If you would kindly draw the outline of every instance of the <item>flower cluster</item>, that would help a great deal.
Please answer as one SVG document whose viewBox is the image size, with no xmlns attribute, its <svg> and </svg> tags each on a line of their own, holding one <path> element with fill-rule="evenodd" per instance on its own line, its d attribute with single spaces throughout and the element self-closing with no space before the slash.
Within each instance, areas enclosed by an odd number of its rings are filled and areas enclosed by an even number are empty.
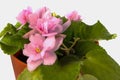
<svg viewBox="0 0 120 80">
<path fill-rule="evenodd" d="M 34 13 L 30 7 L 26 9 L 19 13 L 18 17 L 17 15 L 17 20 L 23 25 L 27 23 L 29 23 L 29 28 L 32 29 L 23 36 L 24 38 L 29 38 L 30 43 L 24 45 L 23 54 L 28 57 L 27 62 L 27 66 L 29 71 L 31 71 L 35 70 L 38 66 L 42 64 L 45 65 L 50 65 L 54 64 L 57 58 L 55 51 L 58 49 L 59 49 L 60 45 L 62 44 L 64 39 L 66 35 L 62 34 L 71 24 L 71 21 L 79 21 L 81 20 L 80 17 L 76 11 L 74 11 L 65 16 L 67 20 L 66 22 L 63 22 L 61 18 L 57 17 L 56 17 L 55 13 L 51 13 L 50 11 L 51 10 L 46 7 L 44 7 L 35 12 Z"/>
</svg>

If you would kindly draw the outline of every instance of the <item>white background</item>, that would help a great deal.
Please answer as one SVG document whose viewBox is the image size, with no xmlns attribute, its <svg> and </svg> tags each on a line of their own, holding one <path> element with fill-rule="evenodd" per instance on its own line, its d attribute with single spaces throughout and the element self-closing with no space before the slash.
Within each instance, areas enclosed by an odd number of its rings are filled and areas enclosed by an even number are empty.
<svg viewBox="0 0 120 80">
<path fill-rule="evenodd" d="M 5 25 L 9 22 L 13 24 L 16 22 L 16 18 L 15 18 L 21 10 L 30 6 L 34 9 L 32 10 L 36 10 L 44 6 L 46 6 L 50 8 L 50 9 L 58 14 L 63 15 L 68 13 L 74 10 L 77 10 L 82 17 L 82 20 L 87 23 L 89 24 L 93 24 L 98 20 L 100 20 L 106 27 L 111 33 L 115 33 L 119 36 L 116 39 L 108 41 L 100 41 L 100 45 L 104 47 L 110 56 L 113 57 L 120 65 L 120 50 L 119 52 L 120 44 L 119 40 L 120 38 L 120 5 L 119 0 L 0 0 L 0 31 L 2 30 Z M 3 53 L 0 49 L 0 80 L 15 80 L 13 71 L 11 63 L 10 56 L 3 54 Z"/>
</svg>

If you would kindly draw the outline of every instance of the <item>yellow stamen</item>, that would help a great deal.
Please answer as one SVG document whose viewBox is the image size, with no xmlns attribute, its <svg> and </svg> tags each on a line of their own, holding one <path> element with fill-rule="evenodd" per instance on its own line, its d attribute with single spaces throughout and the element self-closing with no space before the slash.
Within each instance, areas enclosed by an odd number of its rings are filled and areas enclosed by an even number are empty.
<svg viewBox="0 0 120 80">
<path fill-rule="evenodd" d="M 52 14 L 53 17 L 56 17 L 57 15 L 54 11 Z"/>
<path fill-rule="evenodd" d="M 38 48 L 37 48 L 34 50 L 38 53 L 40 53 L 42 51 Z"/>
</svg>

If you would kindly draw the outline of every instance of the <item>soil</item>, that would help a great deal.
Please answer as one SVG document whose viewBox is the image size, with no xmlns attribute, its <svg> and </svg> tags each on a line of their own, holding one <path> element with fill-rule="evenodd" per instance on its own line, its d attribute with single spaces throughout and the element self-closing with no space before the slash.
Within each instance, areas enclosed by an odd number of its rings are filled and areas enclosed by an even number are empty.
<svg viewBox="0 0 120 80">
<path fill-rule="evenodd" d="M 22 52 L 22 50 L 20 51 L 16 54 L 15 53 L 16 57 L 17 58 L 23 62 L 26 63 L 26 62 L 28 58 L 29 57 L 24 56 Z"/>
</svg>

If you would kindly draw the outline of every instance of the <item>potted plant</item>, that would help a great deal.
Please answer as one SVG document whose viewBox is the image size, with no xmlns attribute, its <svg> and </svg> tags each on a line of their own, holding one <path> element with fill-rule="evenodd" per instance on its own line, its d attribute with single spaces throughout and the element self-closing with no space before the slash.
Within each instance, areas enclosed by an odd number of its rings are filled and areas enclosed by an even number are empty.
<svg viewBox="0 0 120 80">
<path fill-rule="evenodd" d="M 33 12 L 31 8 L 29 6 L 28 8 L 21 11 L 17 17 L 16 17 L 18 21 L 15 25 L 8 23 L 5 28 L 1 31 L 0 36 L 1 37 L 0 44 L 1 48 L 5 54 L 11 55 L 12 63 L 16 65 L 13 65 L 16 75 L 16 79 L 19 80 L 120 80 L 120 67 L 108 54 L 103 47 L 101 47 L 99 43 L 98 45 L 99 40 L 108 40 L 116 38 L 116 34 L 110 34 L 103 24 L 99 21 L 92 25 L 89 25 L 83 22 L 80 15 L 75 11 L 72 12 L 67 15 L 63 16 L 58 15 L 53 12 L 51 12 L 49 8 L 45 7 L 41 8 L 37 11 Z M 21 64 L 19 63 L 23 63 L 23 68 L 20 68 Z M 16 72 L 17 68 L 20 71 Z M 17 60 L 17 63 L 15 63 L 15 60 Z"/>
</svg>

